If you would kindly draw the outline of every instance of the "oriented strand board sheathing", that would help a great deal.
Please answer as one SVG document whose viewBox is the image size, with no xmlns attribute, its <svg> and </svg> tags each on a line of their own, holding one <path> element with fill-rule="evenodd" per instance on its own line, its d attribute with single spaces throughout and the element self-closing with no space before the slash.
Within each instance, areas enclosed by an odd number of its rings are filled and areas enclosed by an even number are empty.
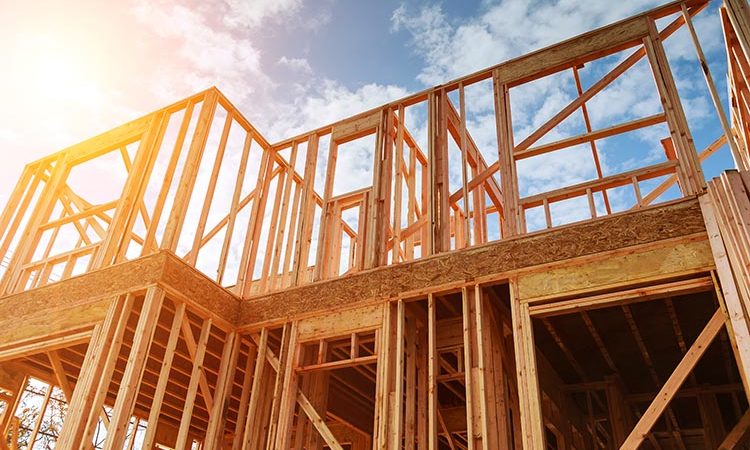
<svg viewBox="0 0 750 450">
<path fill-rule="evenodd" d="M 731 117 L 722 136 L 699 152 L 695 149 L 664 44 L 700 12 L 716 13 L 706 0 L 679 0 L 271 145 L 218 89 L 211 88 L 26 166 L 0 217 L 0 383 L 5 412 L 16 412 L 29 377 L 60 387 L 68 405 L 55 445 L 82 450 L 106 424 L 105 450 L 134 448 L 133 429 L 144 429 L 144 447 L 252 450 L 275 448 L 387 449 L 464 448 L 509 450 L 555 448 L 635 450 L 644 439 L 654 448 L 736 448 L 747 433 L 748 357 L 747 309 L 750 213 L 747 172 L 725 174 L 705 191 L 700 163 L 727 144 L 746 169 L 750 116 L 747 99 L 750 10 L 744 0 L 725 0 L 720 10 L 727 49 Z M 525 137 L 518 136 L 511 98 L 517 87 L 572 75 L 577 94 Z M 650 68 L 654 83 L 645 83 L 661 108 L 647 117 L 597 117 L 591 101 L 637 66 Z M 525 159 L 590 146 L 595 177 L 527 195 Z M 94 201 L 69 173 L 106 155 L 122 160 L 124 186 L 109 202 Z M 656 125 L 660 127 L 652 145 L 623 148 L 637 164 L 627 168 L 601 167 L 598 142 Z M 368 141 L 372 178 L 351 192 L 339 192 L 351 146 Z M 0 432 L 16 448 L 20 429 L 32 442 L 41 430 L 53 389 L 48 389 L 35 423 L 0 414 Z M 495 142 L 473 135 L 478 99 L 496 131 Z M 584 133 L 555 140 L 555 129 L 581 111 Z M 712 85 L 696 34 L 690 33 L 708 85 Z M 427 113 L 427 129 L 416 130 L 413 111 Z M 664 150 L 664 159 L 638 158 L 636 151 Z M 582 221 L 567 224 L 570 207 Z M 75 237 L 59 246 L 58 233 Z M 633 194 L 628 205 L 621 202 L 627 189 Z"/>
<path fill-rule="evenodd" d="M 697 200 L 693 198 L 667 205 L 631 212 L 528 236 L 523 236 L 478 247 L 439 255 L 422 260 L 373 270 L 250 299 L 242 302 L 238 326 L 249 327 L 257 323 L 272 321 L 282 321 L 288 318 L 368 302 L 396 297 L 407 292 L 491 276 L 501 278 L 504 273 L 524 268 L 612 250 L 705 232 L 705 228 Z"/>
</svg>

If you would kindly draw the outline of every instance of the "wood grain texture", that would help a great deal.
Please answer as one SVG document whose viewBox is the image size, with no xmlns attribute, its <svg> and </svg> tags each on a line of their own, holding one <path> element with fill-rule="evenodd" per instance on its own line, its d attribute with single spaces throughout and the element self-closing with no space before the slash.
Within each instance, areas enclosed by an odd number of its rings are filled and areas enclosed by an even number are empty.
<svg viewBox="0 0 750 450">
<path fill-rule="evenodd" d="M 146 287 L 158 285 L 165 289 L 168 297 L 183 301 L 226 326 L 234 324 L 239 312 L 239 299 L 170 252 L 162 251 L 155 254 L 118 264 L 32 290 L 0 298 L 0 349 L 14 343 L 36 338 L 57 336 L 93 325 L 103 319 L 112 298 L 120 294 L 143 291 Z"/>
<path fill-rule="evenodd" d="M 484 277 L 497 276 L 499 280 L 504 273 L 530 267 L 582 256 L 706 232 L 697 199 L 692 198 L 670 204 L 612 216 L 592 222 L 578 224 L 427 258 L 420 260 L 363 272 L 333 280 L 315 283 L 297 288 L 248 299 L 242 302 L 237 323 L 240 328 L 249 328 L 262 322 L 279 322 L 295 316 L 313 315 L 317 312 L 396 297 L 403 293 L 445 284 L 468 281 Z"/>
</svg>

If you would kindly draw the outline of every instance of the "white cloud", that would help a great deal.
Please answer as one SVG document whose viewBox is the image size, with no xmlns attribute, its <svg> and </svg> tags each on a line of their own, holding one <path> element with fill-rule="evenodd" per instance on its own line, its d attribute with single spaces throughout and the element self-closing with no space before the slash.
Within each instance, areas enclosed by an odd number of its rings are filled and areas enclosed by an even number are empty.
<svg viewBox="0 0 750 450">
<path fill-rule="evenodd" d="M 293 14 L 301 8 L 302 4 L 302 0 L 226 0 L 228 8 L 228 12 L 223 19 L 224 24 L 234 27 L 257 27 L 265 20 L 271 18 L 277 19 L 281 16 L 287 16 Z"/>
<path fill-rule="evenodd" d="M 317 80 L 315 84 L 320 86 L 307 88 L 305 94 L 298 96 L 290 103 L 280 103 L 273 106 L 269 112 L 273 117 L 273 121 L 269 121 L 261 130 L 273 139 L 280 139 L 331 123 L 359 113 L 405 96 L 409 93 L 402 87 L 394 85 L 383 85 L 375 83 L 367 84 L 355 89 L 351 89 L 335 81 L 327 79 Z"/>
<path fill-rule="evenodd" d="M 282 56 L 277 63 L 290 69 L 306 74 L 312 73 L 312 69 L 307 59 L 303 58 L 296 58 L 292 57 Z"/>
<path fill-rule="evenodd" d="M 506 0 L 487 6 L 481 13 L 453 26 L 439 6 L 427 6 L 412 14 L 403 4 L 393 12 L 391 22 L 393 31 L 406 30 L 412 37 L 412 44 L 425 60 L 426 64 L 418 79 L 426 84 L 438 84 L 451 79 L 590 30 L 644 10 L 661 2 L 653 0 L 640 0 L 629 2 L 592 1 L 586 2 L 563 0 L 556 2 L 524 2 Z"/>
<path fill-rule="evenodd" d="M 433 5 L 411 10 L 402 4 L 391 16 L 392 32 L 405 32 L 414 51 L 425 62 L 417 77 L 424 85 L 436 85 L 632 15 L 663 3 L 655 0 L 642 0 L 627 2 L 560 0 L 552 2 L 504 0 L 484 3 L 480 12 L 474 16 L 457 20 L 450 19 L 439 6 Z M 595 129 L 658 113 L 661 109 L 652 74 L 647 62 L 643 60 L 588 102 L 588 109 Z M 566 71 L 511 89 L 511 104 L 516 143 L 535 130 L 577 96 L 571 71 Z M 586 145 L 526 160 L 519 163 L 519 181 L 523 195 L 545 191 L 596 177 L 590 149 Z M 711 113 L 705 95 L 705 87 L 696 66 L 692 70 L 684 69 L 696 55 L 687 31 L 683 29 L 666 41 L 666 48 L 691 124 L 702 123 Z M 657 139 L 666 137 L 665 129 L 657 127 L 632 133 L 630 148 L 635 156 L 625 159 L 612 149 L 622 150 L 608 141 L 600 142 L 600 157 L 605 174 L 643 166 L 661 157 Z M 722 50 L 720 24 L 716 15 L 704 13 L 694 20 L 706 54 Z M 539 144 L 585 132 L 581 114 L 577 112 L 541 139 Z M 582 71 L 584 89 L 622 60 L 623 55 L 616 55 L 588 65 Z M 475 120 L 477 126 L 471 130 L 473 135 L 494 137 L 494 122 Z M 483 103 L 469 115 L 469 120 L 491 112 L 491 104 Z M 467 102 L 477 101 L 467 95 Z"/>
<path fill-rule="evenodd" d="M 158 93 L 167 98 L 178 98 L 214 85 L 218 86 L 224 93 L 235 101 L 242 101 L 255 90 L 272 87 L 272 80 L 263 73 L 260 63 L 260 52 L 249 38 L 240 33 L 235 33 L 209 23 L 205 15 L 183 6 L 159 2 L 140 1 L 133 10 L 136 18 L 169 43 L 176 46 L 180 61 L 158 67 L 158 81 L 163 91 Z M 252 79 L 254 83 L 247 83 Z"/>
</svg>

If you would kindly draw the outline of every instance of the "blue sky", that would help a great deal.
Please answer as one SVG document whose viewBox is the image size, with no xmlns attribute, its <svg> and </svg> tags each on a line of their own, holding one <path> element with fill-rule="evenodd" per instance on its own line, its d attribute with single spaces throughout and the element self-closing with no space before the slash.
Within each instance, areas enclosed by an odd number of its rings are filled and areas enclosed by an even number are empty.
<svg viewBox="0 0 750 450">
<path fill-rule="evenodd" d="M 38 2 L 7 1 L 0 4 L 4 25 L 0 31 L 0 57 L 13 63 L 0 75 L 0 96 L 6 100 L 0 111 L 0 201 L 7 196 L 23 164 L 215 84 L 222 90 L 271 142 L 350 115 L 662 4 L 651 0 L 624 2 L 570 0 L 525 2 L 520 0 L 443 2 L 407 1 L 279 0 L 187 2 L 137 0 L 116 2 L 75 1 L 63 3 L 43 0 Z M 685 28 L 668 40 L 667 49 L 699 151 L 721 133 Z M 658 112 L 649 70 L 644 64 L 590 105 L 595 128 Z M 517 141 L 576 95 L 568 71 L 511 93 Z M 578 148 L 567 155 L 521 165 L 522 196 L 592 178 L 591 155 Z M 600 144 L 606 171 L 614 172 L 659 161 L 658 139 L 666 134 L 659 129 Z M 695 21 L 721 94 L 726 102 L 725 66 L 720 24 L 715 0 Z M 467 90 L 469 130 L 492 162 L 494 131 L 486 89 L 477 85 L 474 95 Z M 617 55 L 587 67 L 581 72 L 584 87 L 624 56 Z M 725 148 L 705 164 L 708 177 L 733 164 Z M 546 137 L 550 140 L 582 133 L 580 118 L 569 121 Z M 361 182 L 364 163 L 353 158 L 350 184 L 345 179 L 342 190 Z M 424 116 L 415 110 L 413 120 L 416 135 L 424 127 Z M 367 148 L 355 154 L 367 157 Z"/>
</svg>

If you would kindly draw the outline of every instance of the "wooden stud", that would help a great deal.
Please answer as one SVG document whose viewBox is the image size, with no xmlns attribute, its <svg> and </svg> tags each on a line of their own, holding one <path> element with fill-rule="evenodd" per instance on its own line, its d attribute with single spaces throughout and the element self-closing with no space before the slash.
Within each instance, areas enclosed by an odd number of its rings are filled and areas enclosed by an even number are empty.
<svg viewBox="0 0 750 450">
<path fill-rule="evenodd" d="M 145 366 L 164 297 L 164 292 L 160 288 L 154 287 L 148 290 L 141 310 L 125 372 L 122 379 L 113 410 L 107 435 L 106 450 L 120 449 L 125 441 L 128 425 L 139 389 Z"/>
<path fill-rule="evenodd" d="M 153 401 L 147 422 L 148 424 L 142 445 L 146 448 L 152 448 L 155 444 L 155 439 L 161 411 L 162 404 L 170 374 L 175 353 L 180 334 L 180 330 L 185 316 L 186 306 L 184 303 L 180 303 L 176 307 L 174 316 L 163 358 L 158 380 Z"/>
<path fill-rule="evenodd" d="M 212 321 L 210 318 L 203 321 L 200 335 L 196 345 L 196 351 L 192 361 L 193 366 L 190 378 L 190 384 L 185 399 L 185 404 L 180 422 L 175 448 L 181 449 L 186 447 L 188 440 L 188 435 L 192 418 L 192 413 L 198 388 L 199 380 L 199 373 L 202 369 L 203 361 L 206 352 L 206 348 L 212 325 Z"/>
</svg>

